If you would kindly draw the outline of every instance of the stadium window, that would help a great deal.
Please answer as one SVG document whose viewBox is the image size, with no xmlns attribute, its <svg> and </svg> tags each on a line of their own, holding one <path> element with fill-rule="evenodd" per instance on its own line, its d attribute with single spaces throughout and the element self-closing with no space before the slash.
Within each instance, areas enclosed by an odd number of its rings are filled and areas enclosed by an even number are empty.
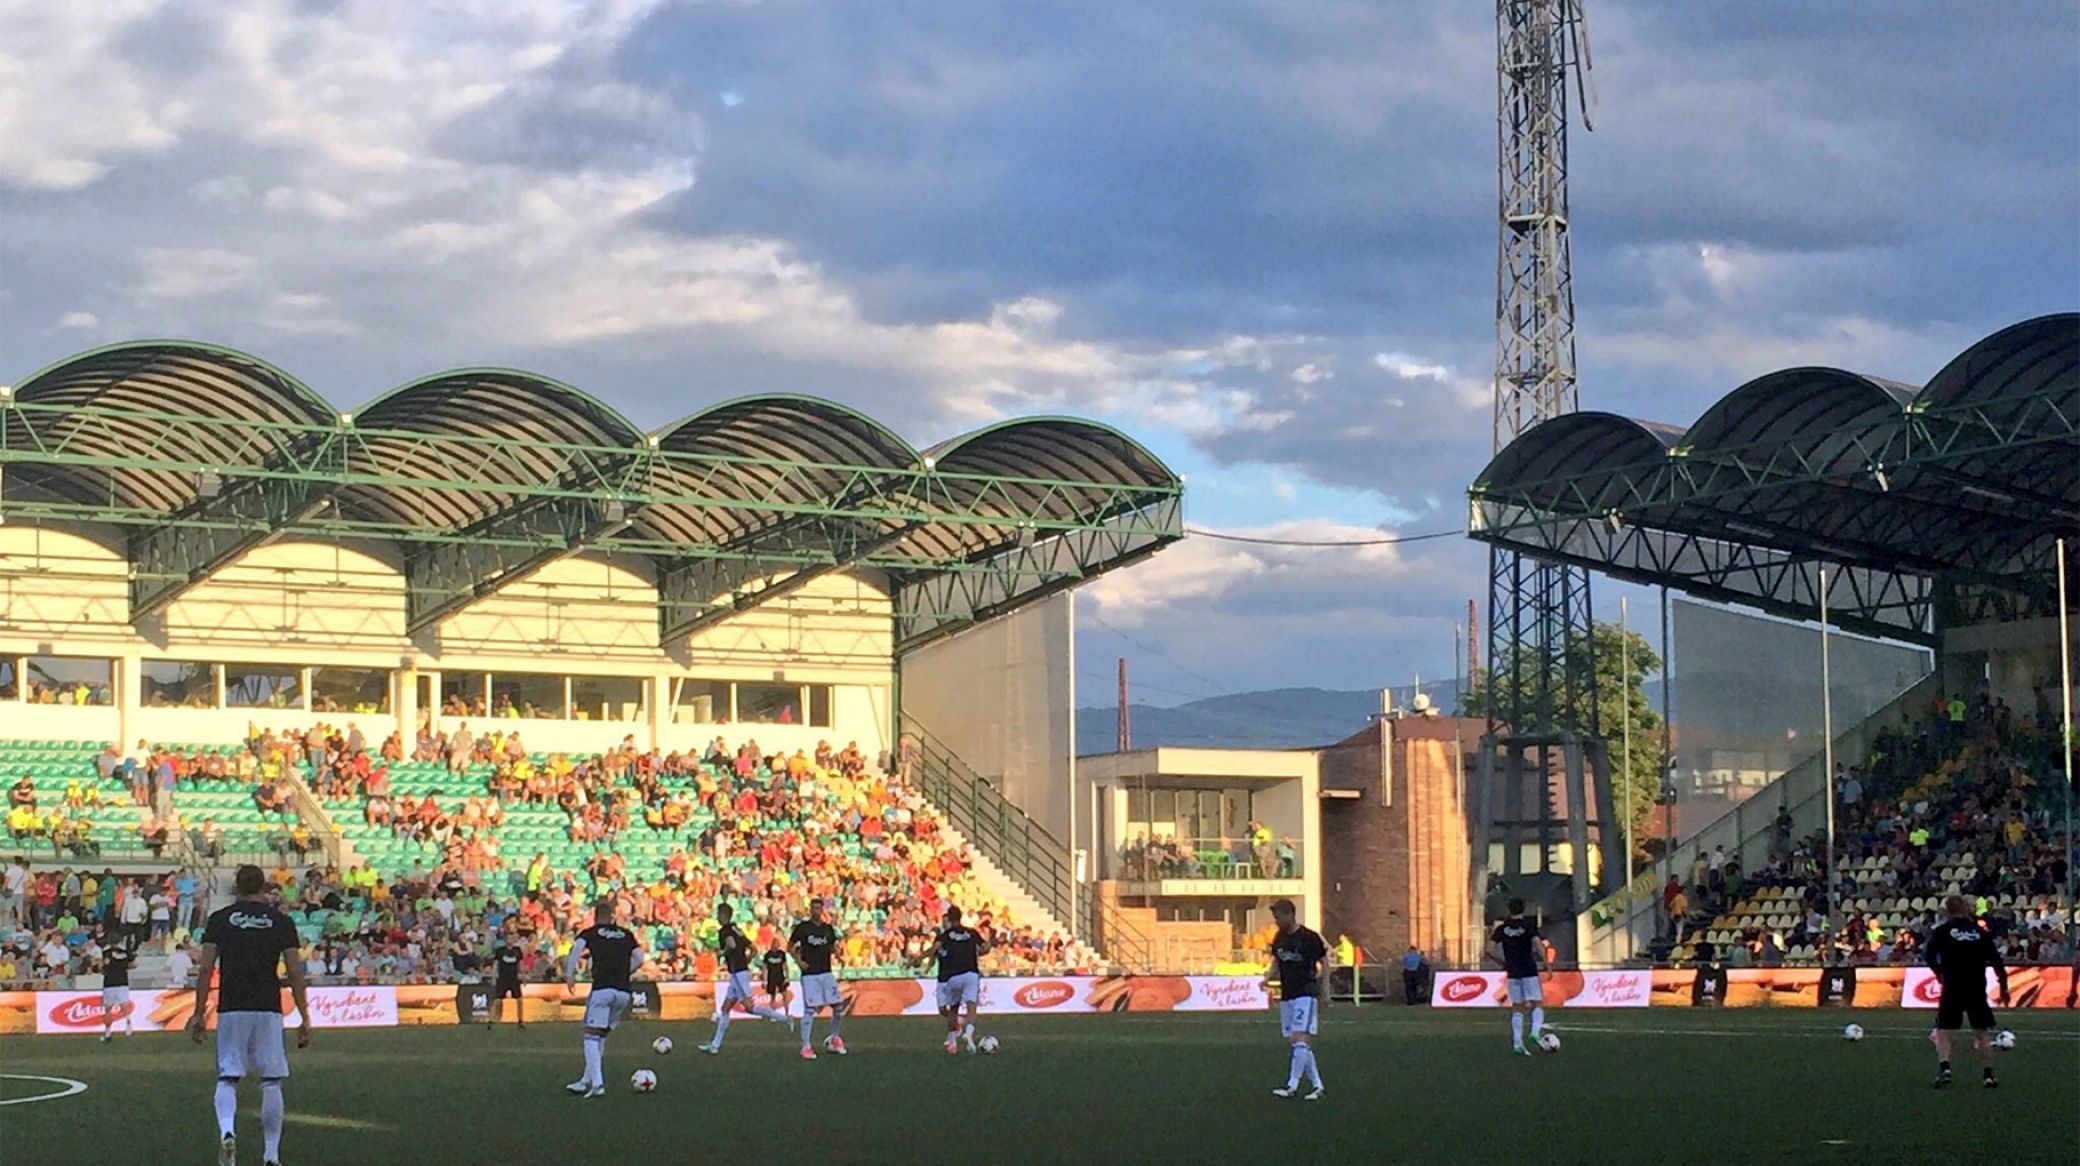
<svg viewBox="0 0 2080 1166">
<path fill-rule="evenodd" d="M 808 722 L 811 726 L 828 728 L 832 726 L 833 687 L 829 685 L 812 685 L 807 686 L 807 706 L 809 711 Z"/>
<path fill-rule="evenodd" d="M 17 682 L 18 678 L 20 661 L 14 657 L 0 658 L 0 700 L 15 701 L 19 695 Z"/>
<path fill-rule="evenodd" d="M 728 682 L 676 677 L 672 682 L 675 692 L 672 707 L 672 721 L 679 724 L 725 724 L 731 720 L 731 687 Z"/>
<path fill-rule="evenodd" d="M 389 713 L 389 673 L 383 670 L 320 667 L 311 669 L 312 710 L 322 712 L 347 712 L 363 714 Z"/>
<path fill-rule="evenodd" d="M 562 719 L 567 716 L 566 699 L 566 678 L 560 674 L 498 673 L 491 676 L 491 695 L 490 716 L 501 719 Z"/>
<path fill-rule="evenodd" d="M 738 683 L 736 687 L 736 715 L 739 722 L 752 724 L 803 724 L 802 685 L 788 685 Z"/>
<path fill-rule="evenodd" d="M 224 668 L 224 707 L 231 708 L 299 709 L 304 708 L 304 700 L 301 669 L 269 665 L 227 664 Z"/>
<path fill-rule="evenodd" d="M 443 672 L 440 676 L 441 694 L 440 711 L 443 716 L 486 716 L 488 675 L 480 672 Z"/>
<path fill-rule="evenodd" d="M 215 666 L 207 663 L 160 660 L 144 660 L 141 672 L 141 695 L 145 707 L 203 709 L 216 707 L 216 689 Z"/>
<path fill-rule="evenodd" d="M 582 720 L 625 722 L 641 720 L 645 712 L 645 683 L 640 677 L 574 676 L 570 678 L 572 698 L 572 717 Z"/>
<path fill-rule="evenodd" d="M 107 706 L 113 703 L 113 661 L 108 659 L 49 656 L 31 656 L 26 661 L 27 698 L 31 703 L 85 706 Z"/>
</svg>

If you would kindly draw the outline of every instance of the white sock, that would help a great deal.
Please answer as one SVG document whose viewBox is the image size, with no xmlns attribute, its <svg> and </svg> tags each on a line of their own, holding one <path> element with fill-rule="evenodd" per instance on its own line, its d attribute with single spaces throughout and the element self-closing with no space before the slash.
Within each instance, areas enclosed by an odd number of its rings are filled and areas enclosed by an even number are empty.
<svg viewBox="0 0 2080 1166">
<path fill-rule="evenodd" d="M 775 1021 L 784 1021 L 788 1019 L 787 1015 L 784 1011 L 768 1006 L 761 1005 L 754 1007 L 754 1014 L 764 1019 Z"/>
<path fill-rule="evenodd" d="M 1534 1007 L 1531 1013 L 1531 1034 L 1534 1040 L 1538 1038 L 1542 1030 L 1543 1022 L 1543 1007 Z"/>
<path fill-rule="evenodd" d="M 237 1082 L 220 1078 L 216 1086 L 214 1101 L 221 1136 L 231 1136 L 234 1132 L 237 1107 Z"/>
<path fill-rule="evenodd" d="M 1523 1013 L 1513 1009 L 1510 1014 L 1511 1029 L 1513 1045 L 1519 1046 L 1523 1045 L 1525 1019 Z"/>
<path fill-rule="evenodd" d="M 730 1023 L 731 1009 L 726 1006 L 716 1018 L 716 1029 L 710 1044 L 716 1047 L 720 1047 Z"/>
<path fill-rule="evenodd" d="M 280 1143 L 284 1122 L 284 1105 L 282 1085 L 279 1080 L 263 1080 L 261 1084 L 261 1121 L 263 1140 L 263 1159 L 267 1162 L 274 1162 L 280 1157 Z"/>
<path fill-rule="evenodd" d="M 814 1013 L 805 1011 L 800 1023 L 800 1031 L 802 1048 L 806 1050 L 812 1048 L 812 1034 L 814 1019 Z"/>
<path fill-rule="evenodd" d="M 582 1080 L 589 1085 L 603 1085 L 602 1065 L 603 1038 L 589 1033 L 583 1037 L 584 1075 Z"/>
<path fill-rule="evenodd" d="M 1304 1067 L 1305 1073 L 1311 1085 L 1316 1089 L 1322 1088 L 1322 1082 L 1318 1067 L 1318 1061 L 1310 1046 L 1301 1046 L 1305 1051 Z"/>
<path fill-rule="evenodd" d="M 1297 1087 L 1304 1072 L 1310 1050 L 1305 1043 L 1292 1044 L 1288 1081 L 1286 1086 L 1289 1090 Z"/>
<path fill-rule="evenodd" d="M 830 1014 L 830 1025 L 829 1038 L 835 1040 L 840 1039 L 842 1012 L 838 1007 L 832 1007 Z"/>
</svg>

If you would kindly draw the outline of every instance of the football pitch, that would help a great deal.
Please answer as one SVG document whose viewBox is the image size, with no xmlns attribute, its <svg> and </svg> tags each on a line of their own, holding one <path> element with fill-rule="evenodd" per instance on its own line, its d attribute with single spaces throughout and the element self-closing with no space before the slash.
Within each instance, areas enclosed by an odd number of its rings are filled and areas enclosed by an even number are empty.
<svg viewBox="0 0 2080 1166">
<path fill-rule="evenodd" d="M 1982 1090 L 1971 1052 L 1961 1048 L 1956 1085 L 1936 1092 L 1925 1017 L 1900 1012 L 1783 1010 L 1557 1013 L 1562 1051 L 1527 1059 L 1508 1054 L 1505 1014 L 1340 1006 L 1328 1012 L 1317 1045 L 1328 1094 L 1316 1103 L 1270 1097 L 1288 1064 L 1272 1017 L 1220 1015 L 984 1018 L 1003 1050 L 993 1057 L 944 1054 L 934 1019 L 859 1019 L 846 1028 L 851 1055 L 802 1062 L 785 1027 L 746 1020 L 733 1025 L 721 1056 L 699 1053 L 708 1023 L 630 1022 L 607 1047 L 608 1097 L 580 1101 L 562 1090 L 580 1072 L 579 1030 L 573 1025 L 318 1031 L 311 1049 L 293 1053 L 283 1157 L 288 1166 L 382 1163 L 631 1166 L 725 1159 L 766 1163 L 1269 1162 L 1289 1166 L 1326 1162 L 1532 1163 L 1536 1162 L 2073 1163 L 2080 1129 L 2080 1015 L 2051 1012 L 2006 1014 L 2020 1047 L 2001 1056 L 1999 1090 Z M 180 1034 L 148 1034 L 101 1045 L 92 1037 L 0 1037 L 0 1102 L 79 1090 L 69 1095 L 0 1106 L 0 1162 L 72 1166 L 214 1163 L 213 1055 Z M 256 1091 L 242 1092 L 240 1162 L 260 1162 Z M 636 1095 L 626 1081 L 643 1066 L 659 1074 L 656 1093 Z M 1851 1018 L 1869 1032 L 1859 1044 L 1838 1035 Z M 660 1057 L 649 1046 L 661 1034 L 678 1046 Z"/>
</svg>

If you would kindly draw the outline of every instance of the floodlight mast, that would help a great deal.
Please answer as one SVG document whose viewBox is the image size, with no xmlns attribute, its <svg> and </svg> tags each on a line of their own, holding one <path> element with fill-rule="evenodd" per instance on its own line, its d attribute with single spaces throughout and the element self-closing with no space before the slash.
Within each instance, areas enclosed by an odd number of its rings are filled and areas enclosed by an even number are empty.
<svg viewBox="0 0 2080 1166">
<path fill-rule="evenodd" d="M 1516 896 L 1536 904 L 1540 915 L 1573 916 L 1621 865 L 1608 762 L 1596 715 L 1589 576 L 1586 569 L 1491 548 L 1485 709 L 1488 722 L 1474 795 L 1473 897 L 1493 915 L 1502 900 Z M 1495 452 L 1538 424 L 1578 409 L 1567 180 L 1571 87 L 1586 110 L 1593 103 L 1586 24 L 1581 0 L 1498 0 L 1498 256 L 1492 440 Z M 1595 825 L 1600 856 L 1591 859 L 1590 826 Z M 1555 932 L 1564 952 L 1574 941 Z"/>
</svg>

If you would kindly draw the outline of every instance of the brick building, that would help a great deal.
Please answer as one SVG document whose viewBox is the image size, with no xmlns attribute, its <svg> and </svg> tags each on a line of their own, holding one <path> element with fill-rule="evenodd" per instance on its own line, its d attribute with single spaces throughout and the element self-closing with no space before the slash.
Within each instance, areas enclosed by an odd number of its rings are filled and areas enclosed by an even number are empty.
<svg viewBox="0 0 2080 1166">
<path fill-rule="evenodd" d="M 1431 716 L 1385 717 L 1320 752 L 1323 932 L 1331 940 L 1345 932 L 1365 949 L 1369 962 L 1393 963 L 1412 942 L 1437 965 L 1462 964 L 1478 959 L 1482 921 L 1469 887 L 1471 865 L 1466 778 L 1485 724 L 1473 719 Z"/>
</svg>

